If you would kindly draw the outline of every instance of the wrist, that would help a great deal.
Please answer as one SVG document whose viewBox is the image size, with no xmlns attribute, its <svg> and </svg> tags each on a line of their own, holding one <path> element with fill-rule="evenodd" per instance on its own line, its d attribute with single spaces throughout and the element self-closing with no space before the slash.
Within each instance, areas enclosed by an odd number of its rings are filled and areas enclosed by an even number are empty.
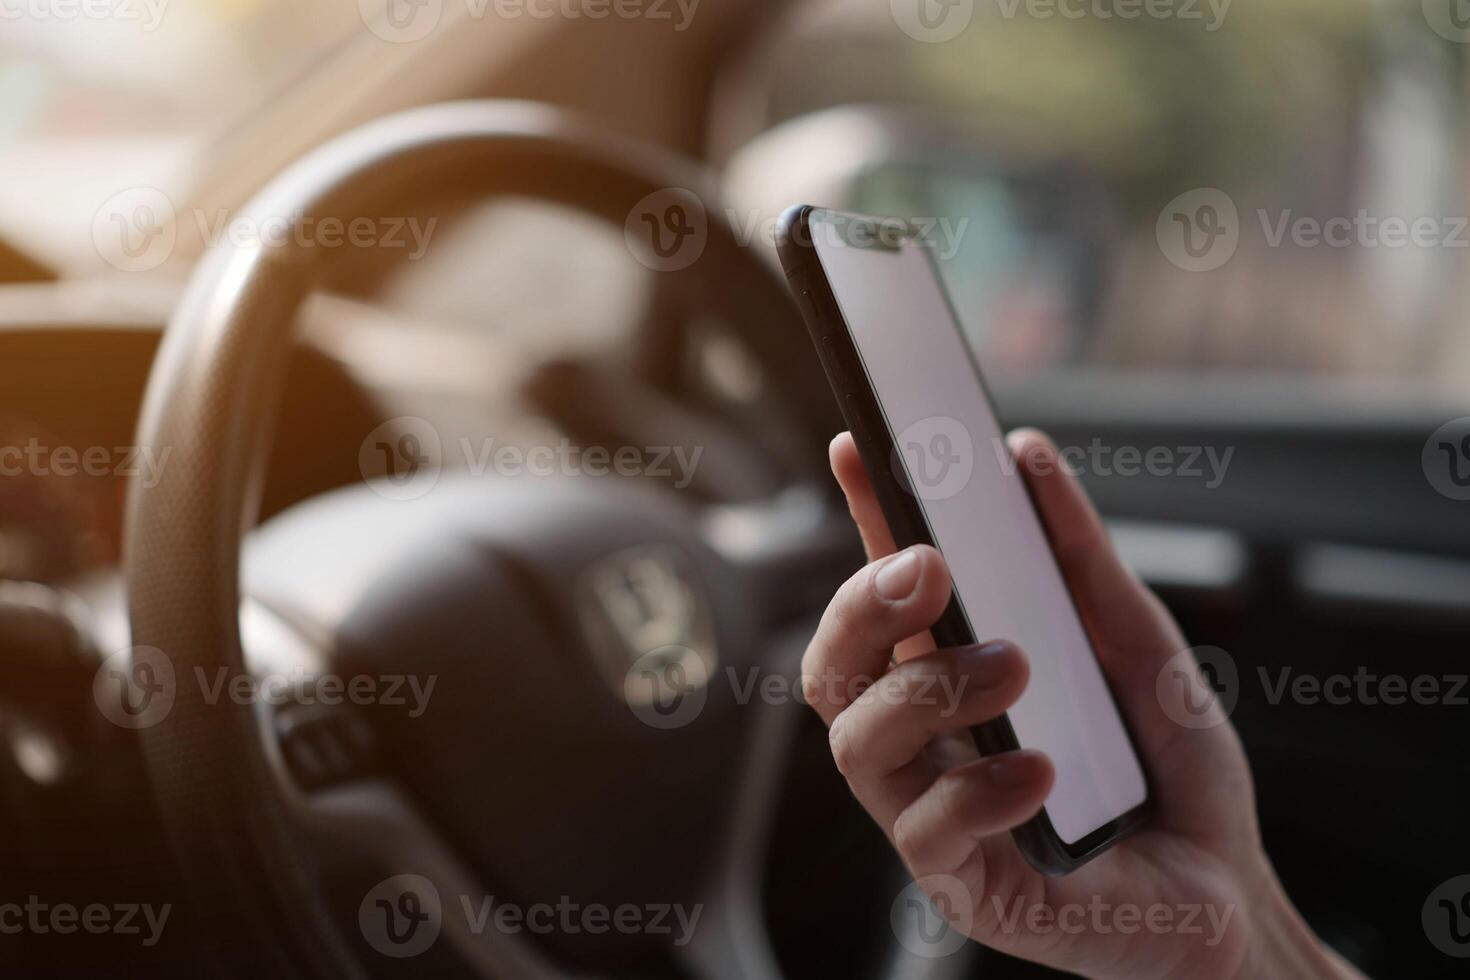
<svg viewBox="0 0 1470 980">
<path fill-rule="evenodd" d="M 1249 949 L 1237 975 L 1240 979 L 1282 976 L 1348 978 L 1362 977 L 1360 973 L 1317 937 L 1287 896 L 1273 874 L 1264 884 L 1264 896 L 1256 904 L 1257 911 L 1252 915 L 1252 930 Z"/>
</svg>

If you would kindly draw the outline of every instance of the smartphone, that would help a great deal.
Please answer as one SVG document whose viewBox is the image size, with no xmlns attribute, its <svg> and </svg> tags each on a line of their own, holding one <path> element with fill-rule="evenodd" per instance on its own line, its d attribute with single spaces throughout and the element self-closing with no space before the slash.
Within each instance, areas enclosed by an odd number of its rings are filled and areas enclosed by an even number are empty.
<svg viewBox="0 0 1470 980">
<path fill-rule="evenodd" d="M 1150 798 L 1148 779 L 1022 477 L 1008 449 L 977 362 L 942 284 L 931 251 L 905 222 L 800 206 L 785 211 L 777 234 L 778 254 L 899 547 L 926 542 L 944 554 L 953 578 L 953 599 L 931 633 L 942 648 L 998 638 L 1016 642 L 1029 656 L 1032 677 L 1024 694 L 1005 716 L 972 729 L 981 753 L 989 755 L 1025 747 L 1046 751 L 1057 770 L 1054 787 L 1040 814 L 1013 832 L 1020 850 L 1037 871 L 1060 876 L 1086 863 L 1146 820 Z"/>
</svg>

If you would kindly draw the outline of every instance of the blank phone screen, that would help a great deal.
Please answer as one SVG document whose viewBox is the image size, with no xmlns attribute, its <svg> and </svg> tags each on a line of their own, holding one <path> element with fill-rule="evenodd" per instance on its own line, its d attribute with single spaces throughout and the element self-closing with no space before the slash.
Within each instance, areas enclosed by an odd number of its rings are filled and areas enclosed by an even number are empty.
<svg viewBox="0 0 1470 980">
<path fill-rule="evenodd" d="M 1020 746 L 1045 751 L 1054 763 L 1057 781 L 1044 807 L 1056 831 L 1065 843 L 1072 845 L 1145 802 L 1147 789 L 1143 773 L 1091 645 L 985 391 L 979 371 L 924 247 L 900 235 L 883 244 L 853 233 L 853 217 L 815 210 L 809 218 L 812 242 L 886 420 L 894 445 L 893 474 L 918 500 L 935 543 L 950 567 L 957 601 L 977 640 L 1008 639 L 1025 650 L 1031 665 L 1030 685 L 1008 713 Z"/>
</svg>

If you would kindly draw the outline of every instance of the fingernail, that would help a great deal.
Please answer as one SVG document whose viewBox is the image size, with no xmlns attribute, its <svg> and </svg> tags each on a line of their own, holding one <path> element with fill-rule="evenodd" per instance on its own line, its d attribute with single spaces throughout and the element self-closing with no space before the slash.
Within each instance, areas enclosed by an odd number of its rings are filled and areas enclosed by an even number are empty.
<svg viewBox="0 0 1470 980">
<path fill-rule="evenodd" d="M 993 758 L 989 763 L 988 774 L 990 780 L 998 789 L 1015 790 L 1029 785 L 1035 782 L 1041 773 L 1042 764 L 1038 756 L 1033 753 L 1021 751 L 1007 753 Z"/>
<path fill-rule="evenodd" d="M 917 553 L 910 549 L 890 558 L 877 572 L 874 581 L 876 590 L 882 598 L 892 601 L 903 599 L 913 592 L 918 582 L 920 567 Z"/>
</svg>

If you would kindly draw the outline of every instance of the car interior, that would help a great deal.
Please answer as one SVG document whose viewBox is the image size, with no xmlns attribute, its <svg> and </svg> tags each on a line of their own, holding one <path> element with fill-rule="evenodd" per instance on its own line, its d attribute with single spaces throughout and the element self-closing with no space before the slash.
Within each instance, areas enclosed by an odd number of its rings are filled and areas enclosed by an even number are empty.
<svg viewBox="0 0 1470 980">
<path fill-rule="evenodd" d="M 1228 651 L 1234 722 L 1250 759 L 1264 844 L 1288 892 L 1319 937 L 1369 976 L 1455 976 L 1460 963 L 1427 935 L 1426 898 L 1470 862 L 1459 827 L 1470 763 L 1453 749 L 1464 726 L 1470 593 L 1470 338 L 1463 214 L 1470 205 L 1470 48 L 1419 4 L 1300 0 L 1199 6 L 1202 17 L 1123 16 L 1123 3 L 968 2 L 888 0 L 113 0 L 92 6 L 33 0 L 0 24 L 0 846 L 0 955 L 9 976 L 628 977 L 1036 977 L 1051 971 L 972 943 L 942 958 L 916 953 L 892 911 L 908 873 L 834 768 L 824 725 L 800 698 L 799 659 L 832 593 L 865 559 L 826 453 L 843 421 L 775 254 L 777 218 L 793 203 L 930 220 L 944 282 L 1006 426 L 1037 426 L 1068 448 L 1121 553 L 1199 647 Z M 1239 211 L 1229 261 L 1201 271 L 1163 247 L 1169 204 L 1196 188 L 1219 188 Z M 1353 223 L 1353 242 L 1313 241 L 1294 222 L 1364 215 L 1439 221 L 1443 240 L 1392 247 Z M 484 927 L 494 905 L 632 909 L 644 926 Z M 398 917 L 434 919 L 427 945 L 395 947 Z M 1361 693 L 1391 676 L 1438 693 L 1395 699 Z M 1347 676 L 1349 696 L 1303 693 L 1291 681 Z M 675 675 L 688 697 L 671 713 L 659 694 Z M 966 17 L 954 37 L 932 25 L 952 8 Z M 426 882 L 434 908 L 394 887 Z"/>
</svg>

